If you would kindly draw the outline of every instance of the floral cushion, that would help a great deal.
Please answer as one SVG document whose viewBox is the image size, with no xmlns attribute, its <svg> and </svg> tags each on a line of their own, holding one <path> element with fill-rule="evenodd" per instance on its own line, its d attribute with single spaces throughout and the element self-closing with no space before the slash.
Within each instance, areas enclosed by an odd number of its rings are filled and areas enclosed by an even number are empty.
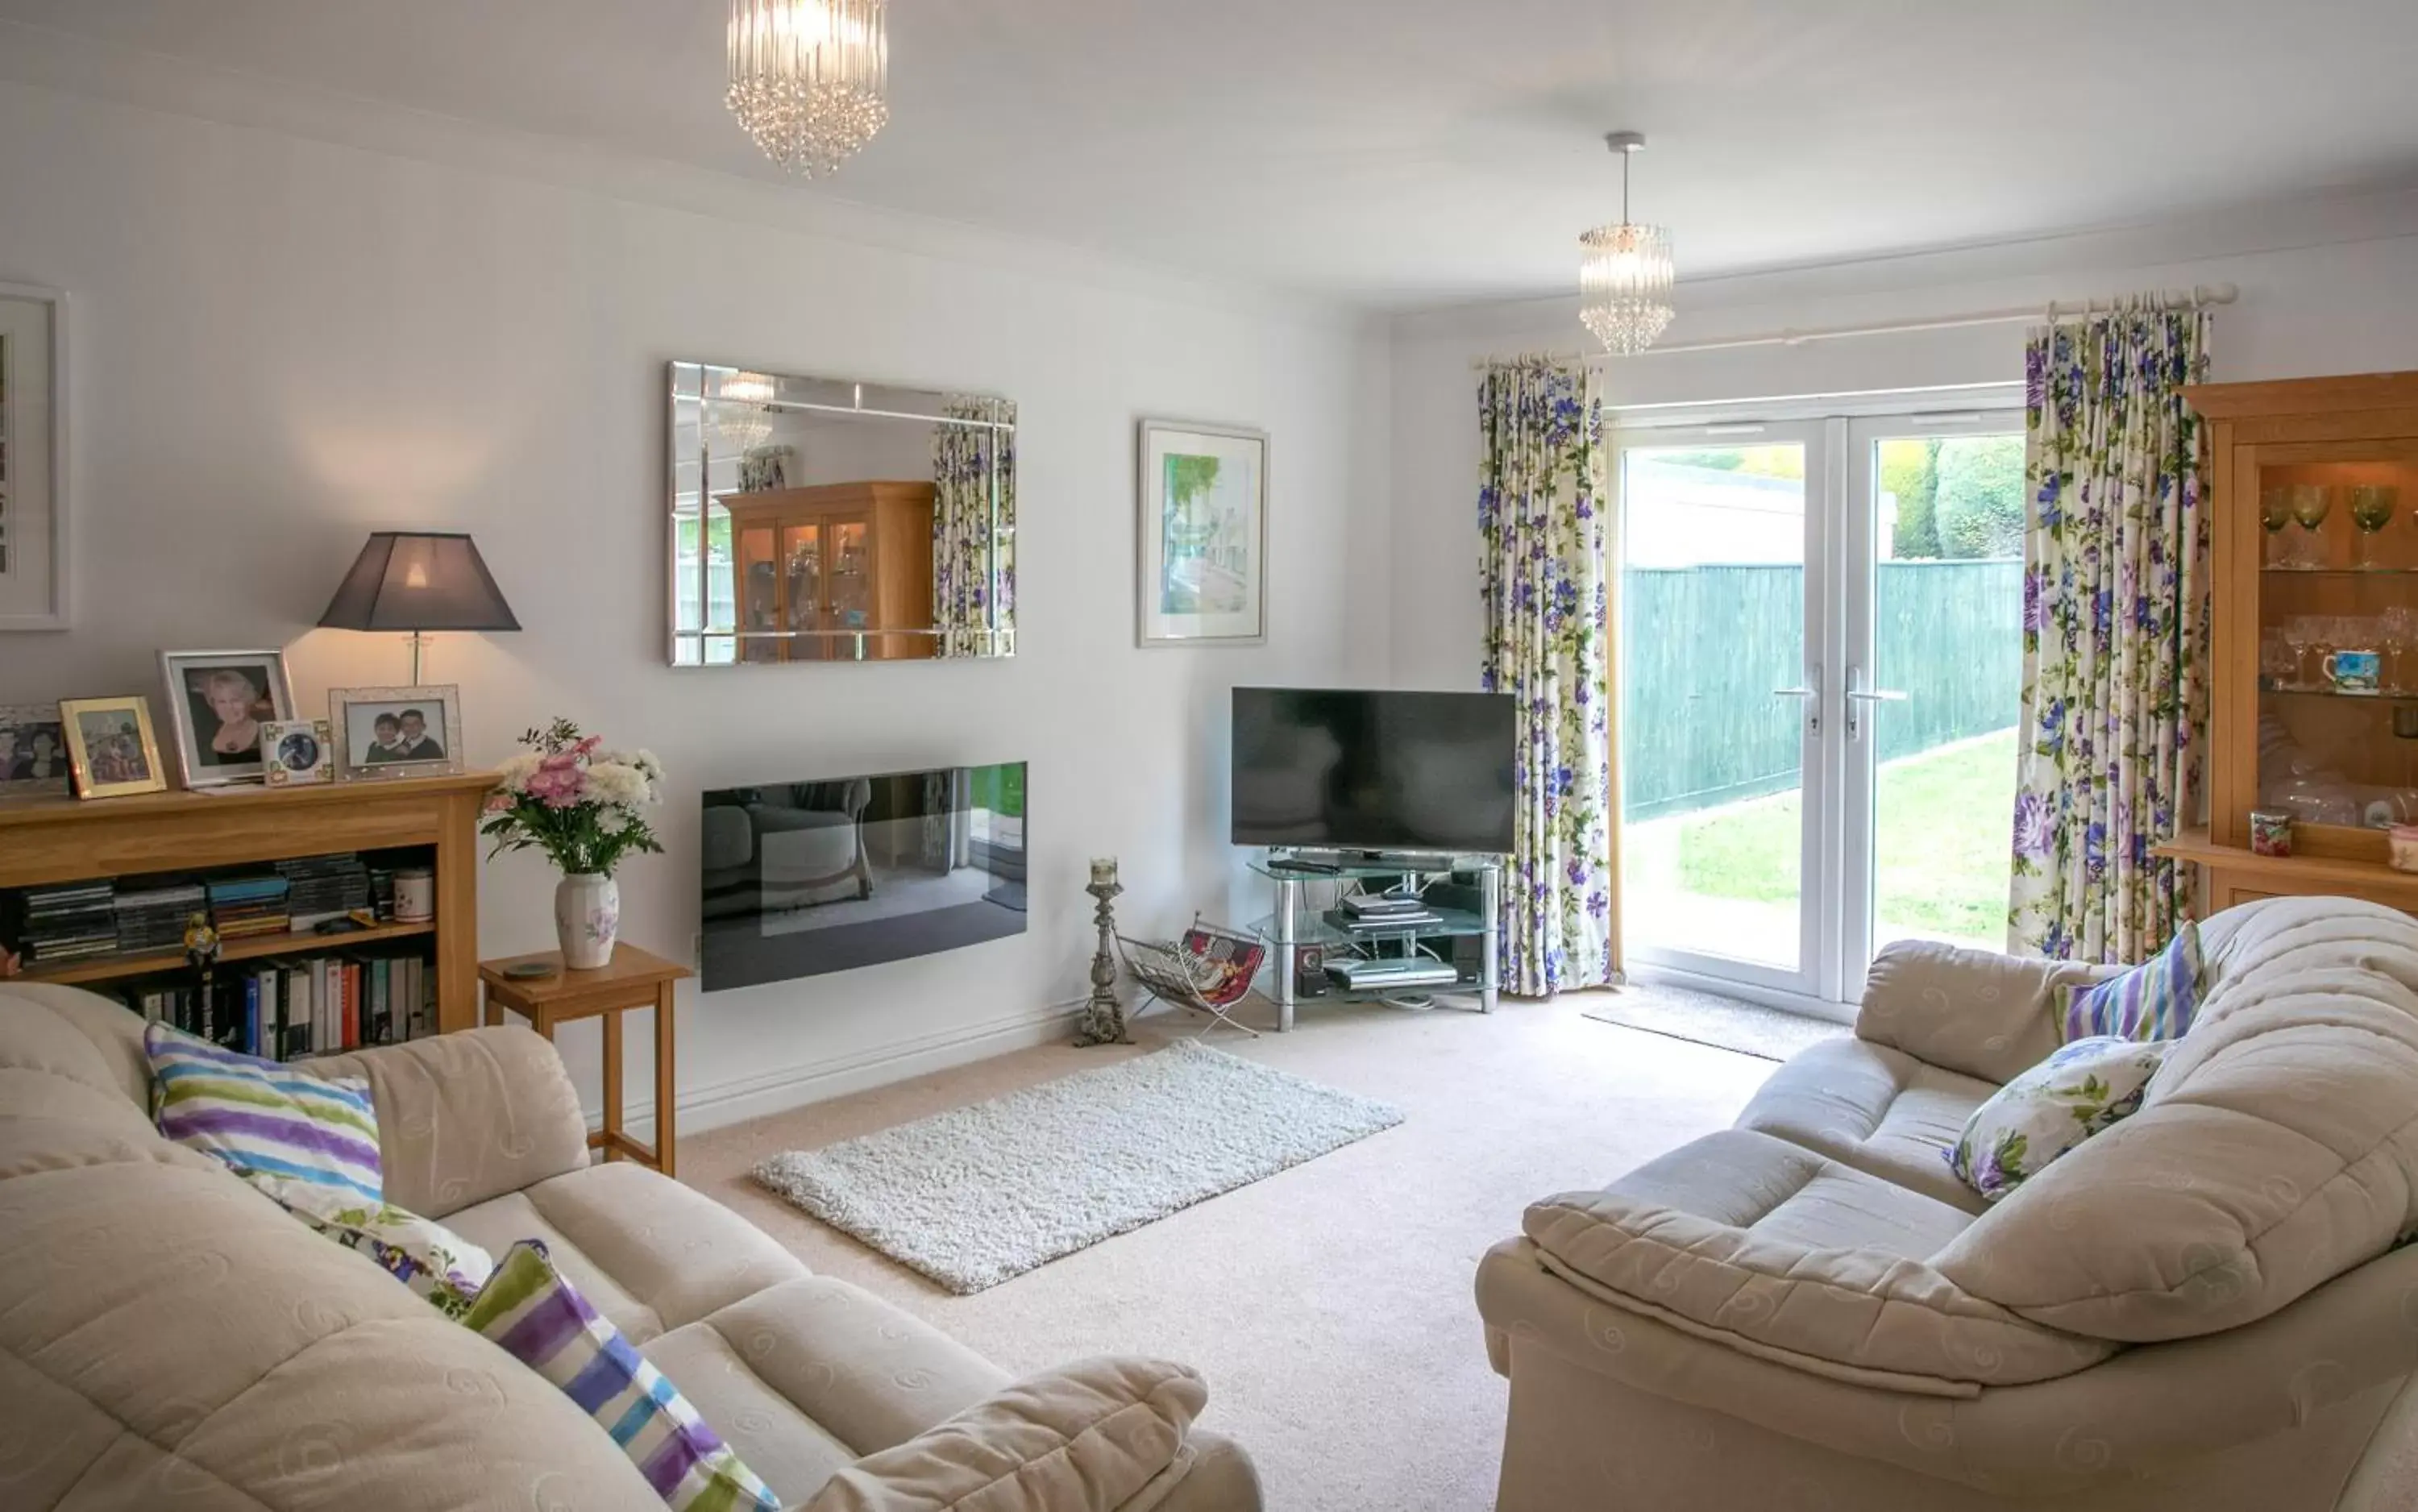
<svg viewBox="0 0 2418 1512">
<path fill-rule="evenodd" d="M 2103 1035 L 2142 1042 L 2168 1041 L 2181 1037 L 2189 1029 L 2196 1005 L 2202 960 L 2197 925 L 2187 919 L 2165 948 L 2150 961 L 2120 976 L 2089 985 L 2069 988 L 2058 1037 L 2069 1044 Z"/>
<path fill-rule="evenodd" d="M 384 1202 L 372 1202 L 314 1184 L 254 1173 L 244 1178 L 299 1221 L 341 1245 L 365 1255 L 451 1319 L 464 1318 L 494 1271 L 494 1260 L 482 1248 L 438 1223 Z"/>
<path fill-rule="evenodd" d="M 779 1512 L 780 1504 L 770 1490 L 703 1422 L 679 1389 L 635 1349 L 615 1324 L 600 1316 L 557 1269 L 542 1242 L 524 1239 L 508 1250 L 463 1321 L 555 1384 L 605 1429 L 669 1507 L 679 1512 Z"/>
<path fill-rule="evenodd" d="M 1943 1153 L 1953 1173 L 1989 1202 L 1999 1200 L 2051 1162 L 2139 1108 L 2148 1083 L 2164 1061 L 2165 1043 L 2145 1044 L 2118 1036 L 2098 1036 L 2067 1044 L 2009 1082 L 1972 1113 L 1955 1145 Z"/>
</svg>

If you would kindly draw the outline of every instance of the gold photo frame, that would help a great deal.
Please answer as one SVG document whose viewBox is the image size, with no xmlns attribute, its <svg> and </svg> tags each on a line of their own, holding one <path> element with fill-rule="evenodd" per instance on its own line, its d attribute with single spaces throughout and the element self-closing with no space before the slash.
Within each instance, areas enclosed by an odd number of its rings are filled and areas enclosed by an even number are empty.
<svg viewBox="0 0 2418 1512">
<path fill-rule="evenodd" d="M 106 798 L 163 791 L 168 787 L 146 699 L 140 695 L 64 700 L 58 705 L 76 795 L 80 799 Z"/>
</svg>

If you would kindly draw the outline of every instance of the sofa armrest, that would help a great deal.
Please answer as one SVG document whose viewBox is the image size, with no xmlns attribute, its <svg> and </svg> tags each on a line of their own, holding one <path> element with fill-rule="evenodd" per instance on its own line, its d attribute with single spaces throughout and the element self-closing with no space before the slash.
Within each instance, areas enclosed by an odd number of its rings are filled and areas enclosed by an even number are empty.
<svg viewBox="0 0 2418 1512">
<path fill-rule="evenodd" d="M 904 1443 L 865 1457 L 840 1471 L 807 1503 L 802 1512 L 1125 1512 L 1164 1506 L 1195 1460 L 1188 1428 L 1205 1402 L 1206 1388 L 1198 1373 L 1178 1364 L 1131 1357 L 1099 1357 L 1026 1377 Z"/>
<path fill-rule="evenodd" d="M 365 1077 L 371 1086 L 378 1122 L 385 1193 L 390 1203 L 433 1219 L 589 1165 L 588 1126 L 575 1091 L 553 1046 L 527 1028 L 478 1028 L 307 1062 L 314 1076 Z"/>
<path fill-rule="evenodd" d="M 1858 1038 L 1902 1051 L 1930 1064 L 2001 1085 L 2044 1058 L 2058 1046 L 2058 1016 L 2062 1012 L 2065 989 L 2119 975 L 2126 969 L 2027 958 L 1927 941 L 1901 940 L 1883 947 L 1871 966 L 1855 1029 Z"/>
</svg>

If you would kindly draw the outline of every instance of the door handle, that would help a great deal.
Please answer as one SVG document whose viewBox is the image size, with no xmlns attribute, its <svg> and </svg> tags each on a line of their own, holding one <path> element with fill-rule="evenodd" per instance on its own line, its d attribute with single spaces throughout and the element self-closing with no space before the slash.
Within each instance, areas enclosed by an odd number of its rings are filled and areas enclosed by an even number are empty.
<svg viewBox="0 0 2418 1512">
<path fill-rule="evenodd" d="M 1846 712 L 1847 733 L 1850 740 L 1861 739 L 1864 722 L 1859 715 L 1857 706 L 1879 703 L 1903 703 L 1910 700 L 1909 694 L 1902 690 L 1874 689 L 1859 689 L 1854 684 L 1864 680 L 1860 669 L 1851 667 L 1849 678 L 1850 686 L 1844 695 L 1848 703 Z"/>
<path fill-rule="evenodd" d="M 1801 698 L 1812 698 L 1818 697 L 1818 690 L 1809 687 L 1798 686 L 1772 690 L 1773 696 L 1788 696 Z"/>
<path fill-rule="evenodd" d="M 1806 684 L 1772 689 L 1772 696 L 1796 698 L 1807 704 L 1806 729 L 1808 736 L 1820 736 L 1822 669 L 1818 664 L 1808 668 Z"/>
<path fill-rule="evenodd" d="M 1850 699 L 1867 703 L 1877 702 L 1908 702 L 1911 695 L 1902 690 L 1866 690 L 1862 691 L 1851 691 L 1845 695 Z"/>
</svg>

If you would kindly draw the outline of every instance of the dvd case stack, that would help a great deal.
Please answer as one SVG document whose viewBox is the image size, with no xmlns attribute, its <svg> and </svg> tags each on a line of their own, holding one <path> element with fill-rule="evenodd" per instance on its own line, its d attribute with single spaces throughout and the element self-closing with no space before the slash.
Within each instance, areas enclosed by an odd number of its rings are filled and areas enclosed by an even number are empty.
<svg viewBox="0 0 2418 1512">
<path fill-rule="evenodd" d="M 209 878 L 206 885 L 212 924 L 222 939 L 228 940 L 285 932 L 290 928 L 287 879 L 283 876 L 268 874 Z"/>
<path fill-rule="evenodd" d="M 118 948 L 114 883 L 107 878 L 24 889 L 20 895 L 21 916 L 15 930 L 29 963 L 54 964 L 103 957 L 115 954 Z"/>
<path fill-rule="evenodd" d="M 311 930 L 321 924 L 370 907 L 370 871 L 356 853 L 342 853 L 278 862 L 277 870 L 288 884 L 289 928 L 297 932 Z"/>
<path fill-rule="evenodd" d="M 116 950 L 126 955 L 154 955 L 181 949 L 191 919 L 205 909 L 207 896 L 202 884 L 190 880 L 149 878 L 115 894 Z"/>
</svg>

